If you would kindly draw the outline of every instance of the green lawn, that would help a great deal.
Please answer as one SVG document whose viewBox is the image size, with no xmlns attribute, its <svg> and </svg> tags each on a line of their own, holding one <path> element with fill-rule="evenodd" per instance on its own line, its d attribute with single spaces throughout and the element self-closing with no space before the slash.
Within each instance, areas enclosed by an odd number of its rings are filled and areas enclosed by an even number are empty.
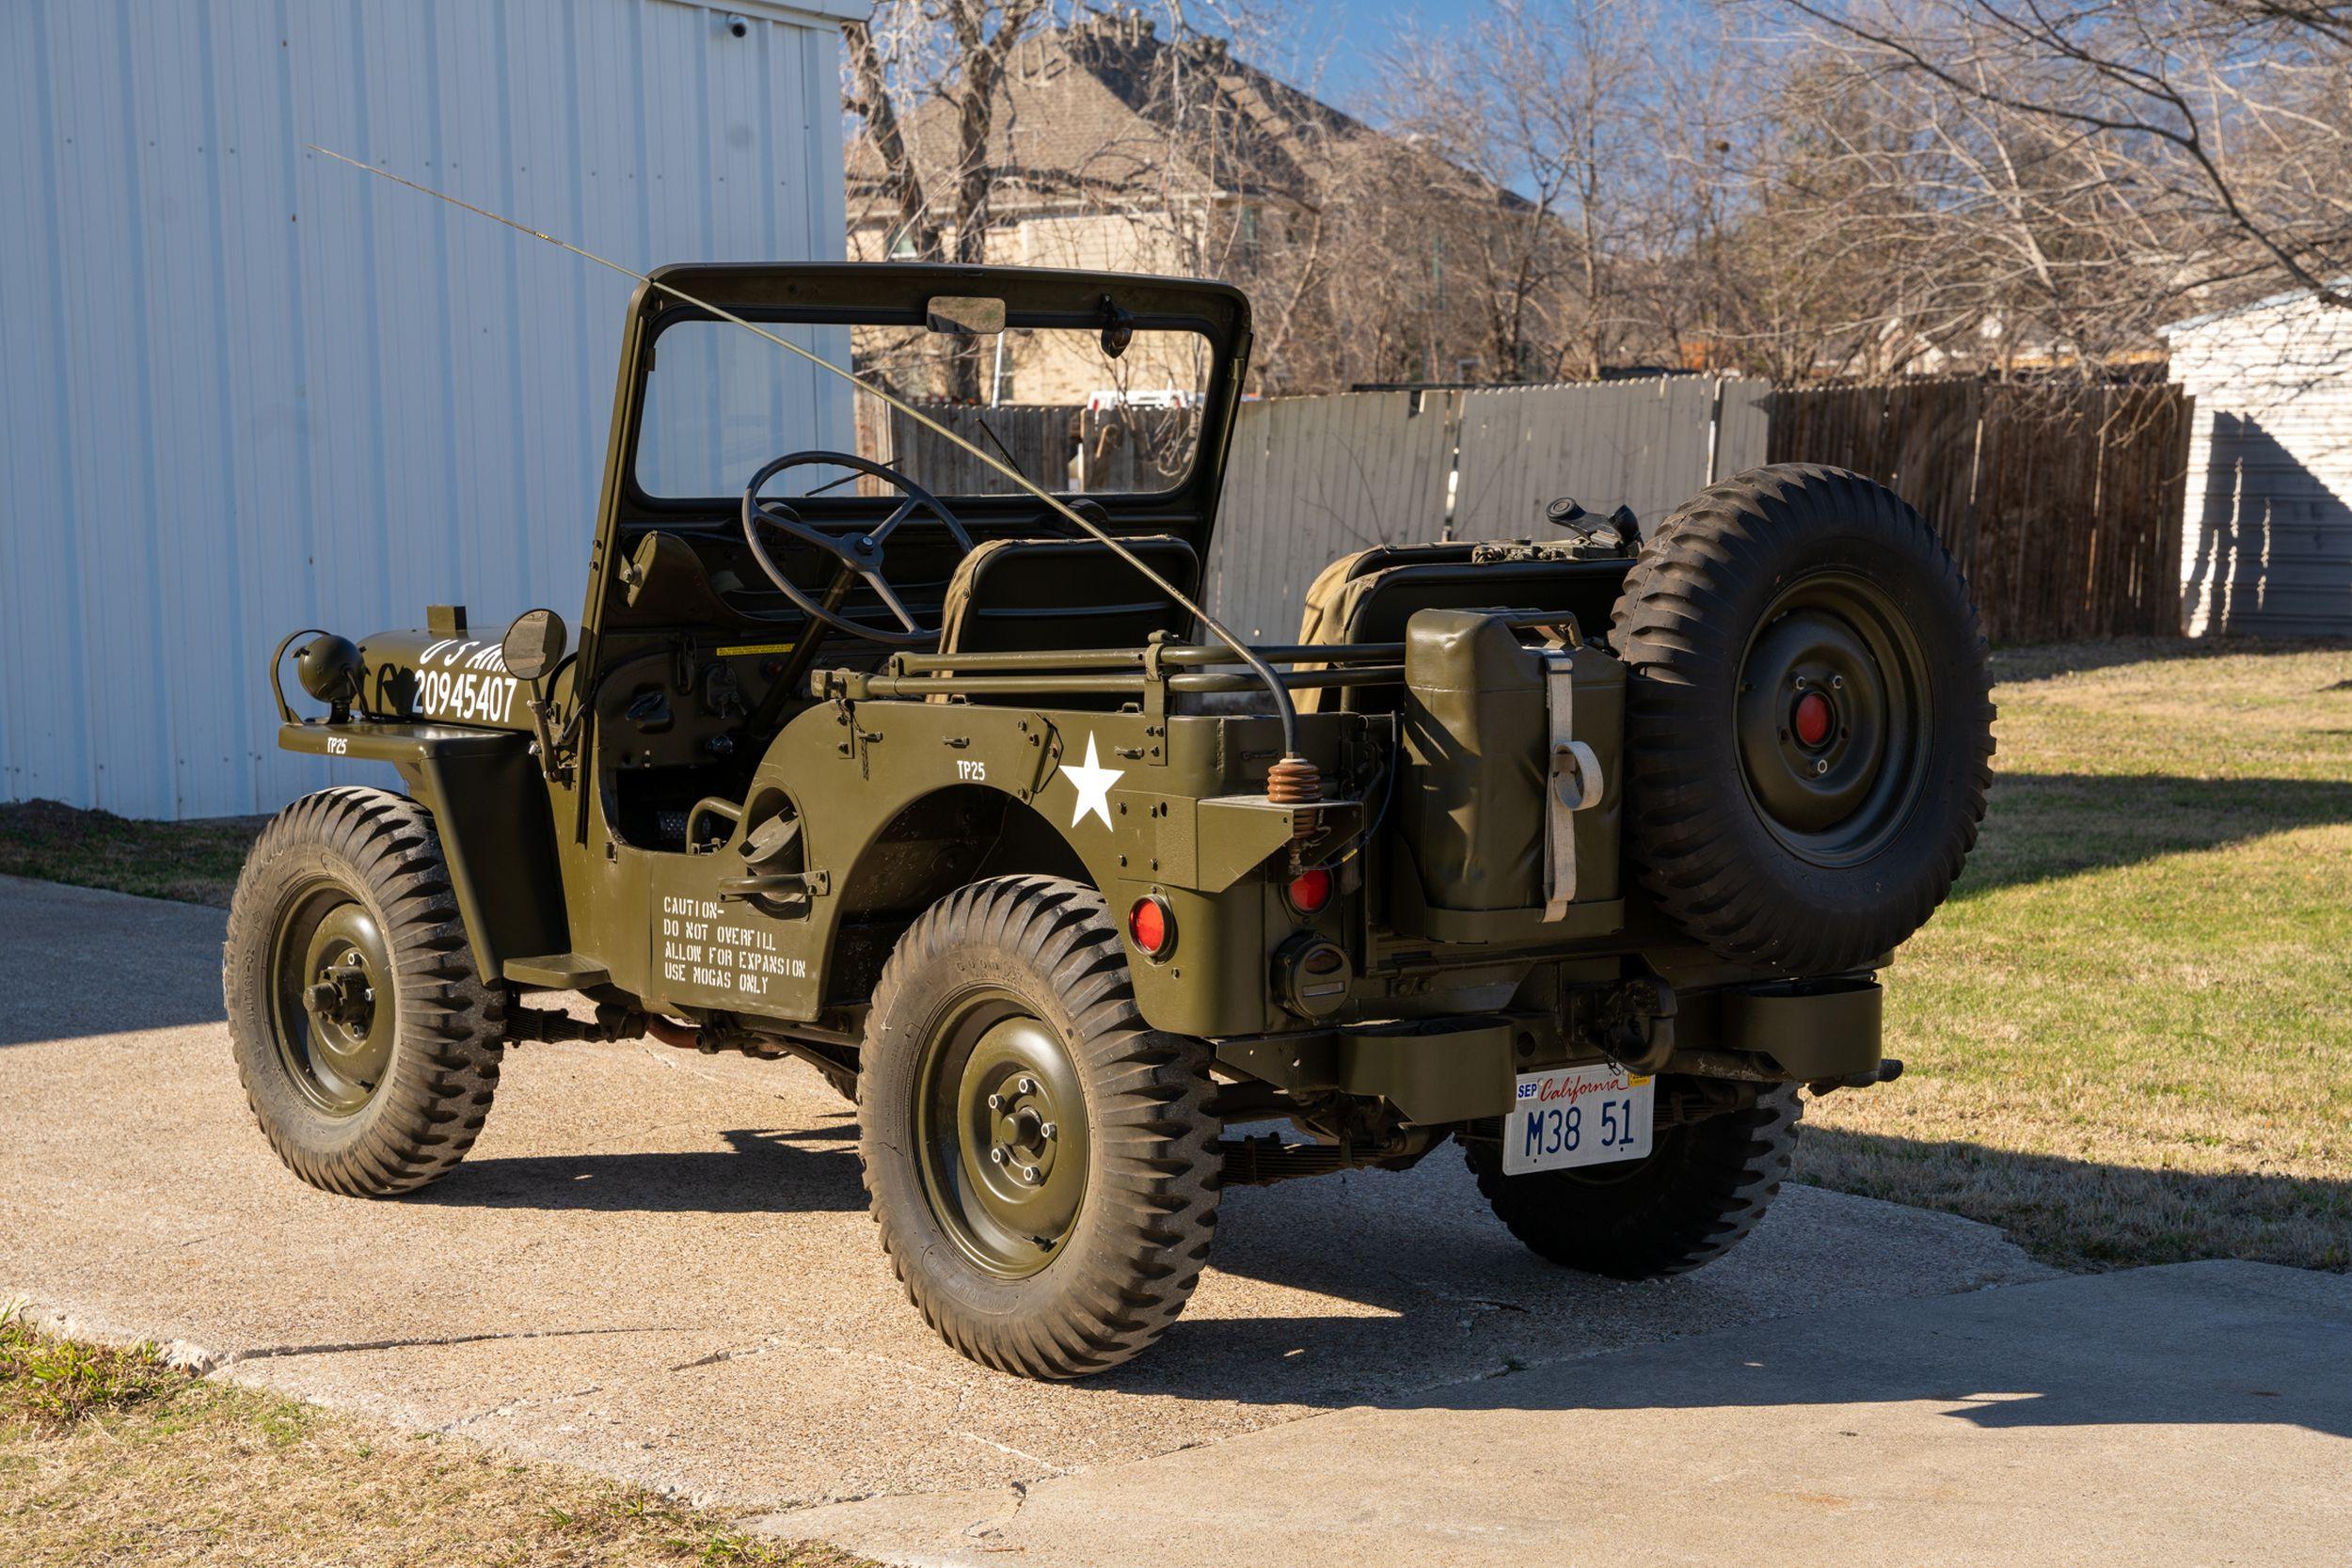
<svg viewBox="0 0 2352 1568">
<path fill-rule="evenodd" d="M 2091 1267 L 2221 1256 L 2345 1269 L 2352 1245 L 2352 649 L 2164 644 L 2019 648 L 1995 657 L 2001 752 L 1984 838 L 1954 899 L 1902 951 L 1888 975 L 1890 1050 L 1911 1069 L 1896 1085 L 1811 1104 L 1797 1161 L 1800 1180 L 1963 1213 L 2002 1226 L 2048 1261 Z"/>
</svg>

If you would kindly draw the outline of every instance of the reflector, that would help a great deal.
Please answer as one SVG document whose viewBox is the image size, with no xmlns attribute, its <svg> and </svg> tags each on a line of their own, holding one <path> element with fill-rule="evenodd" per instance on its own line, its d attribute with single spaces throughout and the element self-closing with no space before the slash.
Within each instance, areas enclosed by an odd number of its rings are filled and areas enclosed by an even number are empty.
<svg viewBox="0 0 2352 1568">
<path fill-rule="evenodd" d="M 1130 934 L 1136 947 L 1147 957 L 1156 960 L 1165 958 L 1174 945 L 1175 927 L 1172 913 L 1164 900 L 1158 895 L 1150 895 L 1137 900 L 1131 910 L 1129 919 Z"/>
</svg>

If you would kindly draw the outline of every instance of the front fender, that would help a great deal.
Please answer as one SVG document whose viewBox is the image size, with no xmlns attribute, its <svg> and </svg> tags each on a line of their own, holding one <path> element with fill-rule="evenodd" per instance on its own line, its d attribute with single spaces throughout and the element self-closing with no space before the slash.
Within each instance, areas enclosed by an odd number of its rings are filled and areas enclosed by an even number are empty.
<svg viewBox="0 0 2352 1568">
<path fill-rule="evenodd" d="M 530 735 L 432 723 L 357 721 L 342 723 L 296 721 L 280 726 L 279 745 L 284 750 L 392 764 L 411 795 L 433 815 L 453 893 L 481 976 L 498 977 L 508 959 L 567 952 L 570 945 L 547 785 L 531 752 Z"/>
</svg>

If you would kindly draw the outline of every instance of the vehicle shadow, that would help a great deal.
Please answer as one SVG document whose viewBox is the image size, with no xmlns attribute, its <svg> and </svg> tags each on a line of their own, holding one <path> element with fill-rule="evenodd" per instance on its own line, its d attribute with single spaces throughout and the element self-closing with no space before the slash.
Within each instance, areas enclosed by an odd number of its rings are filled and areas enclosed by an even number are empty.
<svg viewBox="0 0 2352 1568">
<path fill-rule="evenodd" d="M 727 1148 L 679 1151 L 469 1157 L 445 1178 L 398 1201 L 427 1206 L 560 1212 L 737 1213 L 834 1212 L 865 1209 L 852 1123 L 787 1131 L 735 1129 L 721 1132 Z"/>
<path fill-rule="evenodd" d="M 1979 1426 L 2233 1420 L 2296 1423 L 2352 1437 L 2352 1406 L 2341 1372 L 2352 1352 L 2352 1282 L 2340 1274 L 2255 1271 L 2286 1285 L 2274 1310 L 2215 1295 L 2207 1320 L 2153 1321 L 2201 1299 L 2191 1275 L 2213 1265 L 2071 1277 L 2058 1291 L 2017 1281 L 2023 1270 L 1970 1262 L 1994 1243 L 1974 1227 L 1791 1186 L 1756 1234 L 1717 1263 L 1671 1280 L 1626 1284 L 1558 1268 L 1530 1255 L 1495 1222 L 1459 1165 L 1442 1151 L 1412 1173 L 1373 1173 L 1227 1195 L 1213 1267 L 1235 1282 L 1221 1291 L 1214 1277 L 1155 1351 L 1089 1383 L 1132 1395 L 1315 1408 L 1652 1408 L 1667 1404 L 1806 1404 L 1934 1400 Z M 2299 1224 L 2344 1227 L 2352 1212 L 2352 1181 L 2201 1176 L 2043 1159 L 2016 1177 L 2025 1185 L 2060 1180 L 2145 1204 L 2148 1231 L 2198 1204 L 2262 1202 Z M 1777 1319 L 1788 1327 L 1736 1327 L 1737 1354 L 1692 1342 L 1724 1327 Z M 1903 1322 L 1899 1344 L 1882 1324 Z"/>
<path fill-rule="evenodd" d="M 1886 1200 L 1929 1206 L 1996 1227 L 2055 1265 L 2095 1270 L 2221 1257 L 2341 1272 L 2352 1270 L 2352 1180 L 2288 1175 L 2268 1171 L 2194 1172 L 2001 1149 L 1965 1141 L 1919 1139 L 1833 1126 L 1807 1126 L 1800 1136 L 1795 1164 L 1797 1179 Z"/>
</svg>

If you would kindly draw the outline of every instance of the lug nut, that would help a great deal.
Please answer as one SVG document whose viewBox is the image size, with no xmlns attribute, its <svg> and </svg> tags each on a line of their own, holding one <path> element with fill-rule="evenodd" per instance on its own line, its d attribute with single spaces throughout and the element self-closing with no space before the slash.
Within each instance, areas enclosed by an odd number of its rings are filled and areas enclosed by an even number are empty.
<svg viewBox="0 0 2352 1568">
<path fill-rule="evenodd" d="M 1057 1123 L 1051 1121 L 1046 1121 L 1039 1128 L 1040 1135 L 1050 1140 L 1057 1135 Z"/>
<path fill-rule="evenodd" d="M 987 1096 L 986 1103 L 990 1110 L 1002 1110 L 1004 1102 L 1001 1094 L 992 1093 Z"/>
<path fill-rule="evenodd" d="M 1025 1096 L 1033 1096 L 1038 1092 L 1039 1086 L 1036 1081 L 1030 1077 L 1025 1076 L 1018 1081 L 1016 1087 L 1019 1093 Z"/>
<path fill-rule="evenodd" d="M 1003 1147 L 997 1146 L 991 1148 L 991 1158 L 993 1163 L 1000 1165 L 1005 1164 L 1007 1160 L 1007 1151 Z"/>
<path fill-rule="evenodd" d="M 1021 1169 L 1021 1178 L 1026 1184 L 1037 1185 L 1042 1184 L 1042 1172 L 1038 1166 L 1025 1166 Z"/>
<path fill-rule="evenodd" d="M 1842 689 L 1845 684 L 1842 675 L 1833 675 L 1830 680 L 1832 689 Z"/>
<path fill-rule="evenodd" d="M 1826 759 L 1820 759 L 1814 762 L 1814 773 L 1818 776 L 1827 773 L 1829 764 Z"/>
</svg>

